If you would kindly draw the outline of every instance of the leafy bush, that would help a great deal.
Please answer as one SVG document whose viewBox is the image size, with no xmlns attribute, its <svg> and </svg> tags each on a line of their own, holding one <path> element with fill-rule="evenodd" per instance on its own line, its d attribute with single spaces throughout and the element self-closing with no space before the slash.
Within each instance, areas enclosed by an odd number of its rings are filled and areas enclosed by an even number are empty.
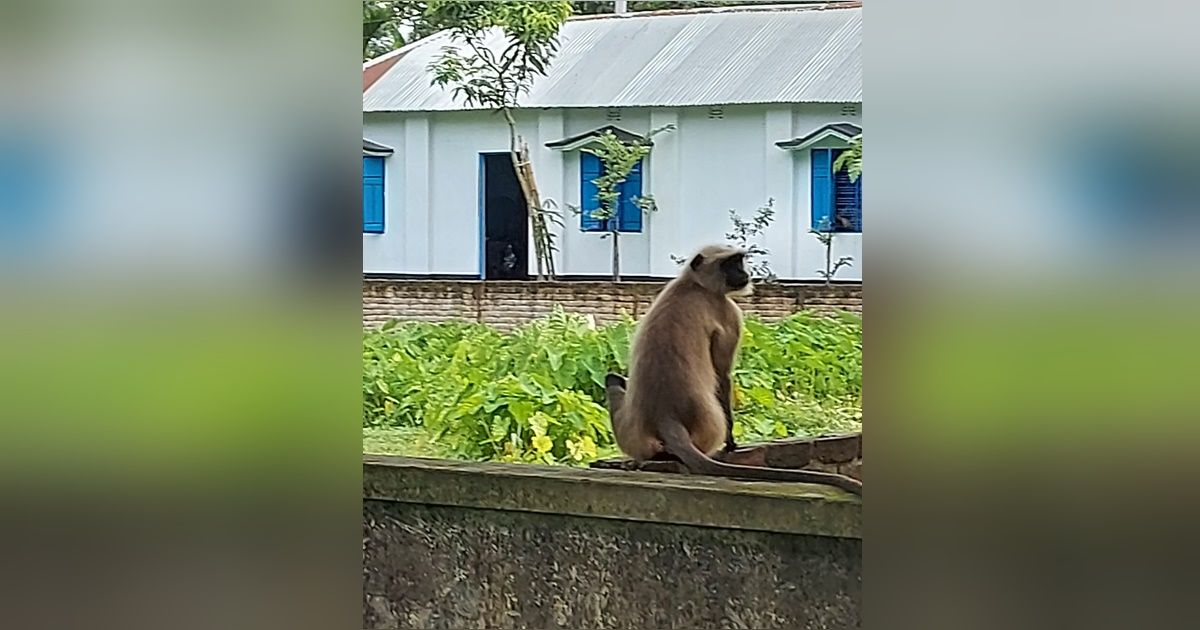
<svg viewBox="0 0 1200 630">
<path fill-rule="evenodd" d="M 630 318 L 598 328 L 586 317 L 559 311 L 506 335 L 482 324 L 455 322 L 391 322 L 377 330 L 364 332 L 364 427 L 368 429 L 419 428 L 425 437 L 421 447 L 469 459 L 581 464 L 615 453 L 603 396 L 603 378 L 610 370 L 625 374 L 634 321 Z M 800 313 L 773 324 L 747 317 L 735 382 L 736 418 L 735 437 L 750 441 L 855 430 L 861 423 L 861 319 L 848 314 L 833 318 Z"/>
</svg>

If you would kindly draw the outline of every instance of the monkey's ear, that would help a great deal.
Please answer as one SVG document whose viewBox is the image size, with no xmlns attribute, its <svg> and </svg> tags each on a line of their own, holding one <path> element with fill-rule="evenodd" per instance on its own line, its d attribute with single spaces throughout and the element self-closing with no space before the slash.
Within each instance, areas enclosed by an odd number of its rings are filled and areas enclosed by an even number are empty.
<svg viewBox="0 0 1200 630">
<path fill-rule="evenodd" d="M 690 262 L 689 265 L 692 270 L 697 270 L 704 261 L 704 258 L 702 254 L 696 254 Z"/>
</svg>

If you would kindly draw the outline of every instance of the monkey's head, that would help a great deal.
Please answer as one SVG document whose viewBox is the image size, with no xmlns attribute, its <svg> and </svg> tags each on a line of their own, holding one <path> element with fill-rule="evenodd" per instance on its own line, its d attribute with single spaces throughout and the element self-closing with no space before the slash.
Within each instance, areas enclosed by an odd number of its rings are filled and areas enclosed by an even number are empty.
<svg viewBox="0 0 1200 630">
<path fill-rule="evenodd" d="M 685 272 L 692 275 L 696 282 L 714 292 L 734 296 L 750 295 L 753 291 L 750 275 L 745 268 L 746 251 L 736 247 L 724 245 L 711 245 L 703 248 L 691 257 Z"/>
</svg>

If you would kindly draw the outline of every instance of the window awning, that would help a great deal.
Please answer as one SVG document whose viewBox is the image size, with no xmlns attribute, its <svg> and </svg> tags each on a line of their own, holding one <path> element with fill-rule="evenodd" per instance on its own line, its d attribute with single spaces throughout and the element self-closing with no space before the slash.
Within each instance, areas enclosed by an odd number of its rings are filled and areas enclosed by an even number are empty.
<svg viewBox="0 0 1200 630">
<path fill-rule="evenodd" d="M 862 134 L 862 128 L 852 123 L 843 122 L 828 124 L 815 130 L 804 136 L 790 140 L 775 142 L 779 148 L 793 151 L 806 149 L 826 139 L 833 138 L 849 143 L 854 137 Z"/>
<path fill-rule="evenodd" d="M 611 125 L 607 125 L 593 130 L 551 142 L 545 143 L 546 147 L 554 150 L 567 151 L 578 149 L 593 143 L 606 132 L 610 132 L 620 141 L 626 143 L 641 142 L 645 140 L 644 136 L 632 133 Z"/>
<path fill-rule="evenodd" d="M 391 155 L 395 152 L 393 149 L 384 145 L 363 138 L 363 156 L 382 157 L 386 157 Z"/>
</svg>

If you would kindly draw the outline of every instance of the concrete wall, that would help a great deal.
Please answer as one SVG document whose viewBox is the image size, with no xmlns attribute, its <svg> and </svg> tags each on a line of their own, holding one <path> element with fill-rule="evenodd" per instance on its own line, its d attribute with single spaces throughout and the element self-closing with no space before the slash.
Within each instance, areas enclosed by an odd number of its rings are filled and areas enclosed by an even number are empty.
<svg viewBox="0 0 1200 630">
<path fill-rule="evenodd" d="M 526 465 L 481 464 L 366 456 L 364 463 L 363 628 L 851 628 L 860 626 L 861 582 L 861 500 L 839 491 L 818 486 L 752 483 L 641 472 L 600 471 Z"/>
<path fill-rule="evenodd" d="M 363 323 L 365 327 L 378 326 L 392 319 L 430 321 L 457 319 L 481 322 L 508 329 L 549 314 L 556 305 L 567 311 L 594 315 L 598 324 L 616 320 L 624 312 L 636 318 L 648 308 L 653 298 L 665 285 L 661 282 L 567 282 L 375 280 L 363 281 Z M 805 309 L 819 312 L 848 311 L 862 313 L 862 290 L 860 284 L 836 284 L 828 288 L 822 284 L 788 284 L 758 287 L 755 295 L 738 300 L 744 311 L 770 319 L 777 319 Z"/>
<path fill-rule="evenodd" d="M 644 193 L 655 195 L 660 210 L 645 219 L 643 233 L 622 236 L 623 273 L 634 276 L 672 276 L 677 270 L 670 255 L 685 255 L 704 244 L 723 241 L 731 225 L 727 213 L 732 208 L 747 217 L 770 197 L 775 199 L 776 217 L 763 239 L 775 271 L 782 279 L 817 279 L 816 270 L 823 269 L 824 249 L 808 231 L 810 225 L 809 170 L 808 151 L 790 152 L 775 147 L 775 142 L 801 136 L 830 122 L 862 120 L 857 106 L 787 104 L 771 106 L 727 106 L 717 118 L 706 108 L 648 108 L 613 110 L 595 109 L 564 109 L 517 112 L 518 124 L 530 147 L 541 195 L 562 207 L 580 204 L 579 152 L 547 150 L 545 143 L 610 124 L 641 134 L 670 123 L 676 131 L 658 136 L 644 173 Z M 365 273 L 459 274 L 480 275 L 479 153 L 508 150 L 507 129 L 500 117 L 484 112 L 364 113 L 363 136 L 394 148 L 396 153 L 386 161 L 385 210 L 387 228 L 384 234 L 363 234 L 363 268 Z M 578 217 L 568 216 L 565 227 L 557 230 L 560 251 L 556 264 L 559 274 L 593 275 L 609 273 L 609 243 L 598 234 L 580 232 Z M 839 271 L 839 279 L 861 280 L 861 234 L 840 234 L 835 239 L 834 257 L 854 256 L 854 266 Z M 531 255 L 530 272 L 536 268 Z"/>
</svg>

